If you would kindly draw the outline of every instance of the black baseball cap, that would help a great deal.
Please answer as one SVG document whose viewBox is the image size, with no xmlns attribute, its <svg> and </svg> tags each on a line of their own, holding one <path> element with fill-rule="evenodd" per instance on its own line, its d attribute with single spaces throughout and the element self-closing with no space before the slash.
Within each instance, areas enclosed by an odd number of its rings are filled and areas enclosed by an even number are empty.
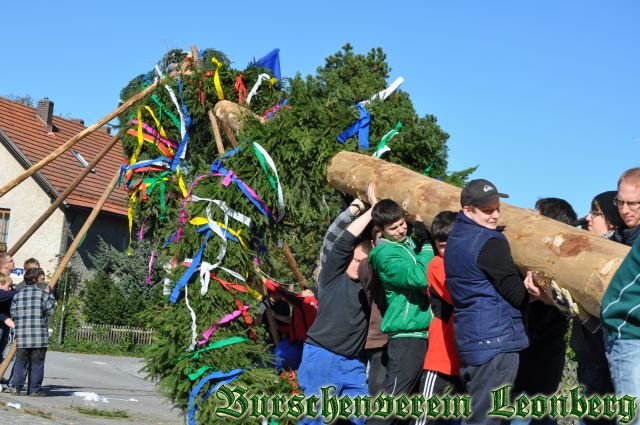
<svg viewBox="0 0 640 425">
<path fill-rule="evenodd" d="M 504 198 L 508 198 L 509 194 L 499 193 L 494 184 L 487 180 L 483 179 L 471 180 L 462 190 L 461 195 L 461 205 L 462 207 L 471 205 L 480 206 L 487 204 L 495 197 Z"/>
</svg>

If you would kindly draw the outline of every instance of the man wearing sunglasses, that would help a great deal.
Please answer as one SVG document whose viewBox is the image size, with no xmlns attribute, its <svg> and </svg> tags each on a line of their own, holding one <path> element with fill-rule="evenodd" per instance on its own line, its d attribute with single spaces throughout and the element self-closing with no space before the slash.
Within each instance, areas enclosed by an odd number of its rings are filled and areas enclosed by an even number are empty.
<svg viewBox="0 0 640 425">
<path fill-rule="evenodd" d="M 632 246 L 631 250 L 619 267 L 608 286 L 601 302 L 601 317 L 604 333 L 606 355 L 616 395 L 626 395 L 640 397 L 640 363 L 638 359 L 640 353 L 640 237 L 640 167 L 626 170 L 619 179 L 617 194 L 613 201 L 626 228 L 618 231 L 615 236 L 616 240 Z"/>
</svg>

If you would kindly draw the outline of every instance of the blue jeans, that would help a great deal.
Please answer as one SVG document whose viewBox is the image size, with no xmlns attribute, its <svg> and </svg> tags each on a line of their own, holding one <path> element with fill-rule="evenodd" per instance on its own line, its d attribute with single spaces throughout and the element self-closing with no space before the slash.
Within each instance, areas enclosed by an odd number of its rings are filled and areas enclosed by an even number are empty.
<svg viewBox="0 0 640 425">
<path fill-rule="evenodd" d="M 365 363 L 357 358 L 348 358 L 331 352 L 323 348 L 305 343 L 301 363 L 298 372 L 298 382 L 305 396 L 315 395 L 321 400 L 321 388 L 331 385 L 336 389 L 331 393 L 337 397 L 347 395 L 353 399 L 356 395 L 364 396 L 368 394 L 368 389 Z M 317 406 L 318 414 L 315 419 L 308 417 L 301 419 L 300 424 L 323 424 L 323 419 L 320 415 L 321 406 Z M 366 419 L 351 417 L 351 422 L 358 425 L 364 425 Z"/>
<path fill-rule="evenodd" d="M 604 333 L 605 343 L 605 353 L 609 364 L 609 368 L 614 389 L 617 396 L 628 395 L 640 398 L 640 340 L 636 339 L 612 339 L 606 329 Z M 637 417 L 632 423 L 638 423 Z"/>
</svg>

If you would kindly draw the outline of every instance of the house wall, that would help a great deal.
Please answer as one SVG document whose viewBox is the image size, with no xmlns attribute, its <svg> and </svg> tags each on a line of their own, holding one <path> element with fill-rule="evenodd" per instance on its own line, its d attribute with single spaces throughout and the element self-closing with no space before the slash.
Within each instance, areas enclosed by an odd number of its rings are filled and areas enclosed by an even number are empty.
<svg viewBox="0 0 640 425">
<path fill-rule="evenodd" d="M 95 255 L 100 238 L 121 251 L 126 251 L 128 243 L 128 221 L 127 217 L 106 213 L 101 213 L 96 219 L 90 228 L 87 234 L 70 263 L 74 270 L 79 273 L 81 279 L 84 280 L 92 277 L 92 272 L 93 264 L 90 254 Z M 65 247 L 70 245 L 90 214 L 91 209 L 70 207 L 67 214 L 69 229 Z"/>
<path fill-rule="evenodd" d="M 51 199 L 33 178 L 29 178 L 0 198 L 0 208 L 7 208 L 11 210 L 9 227 L 7 248 L 11 247 L 27 230 L 51 204 Z M 60 254 L 63 227 L 64 223 L 64 213 L 59 207 L 22 247 L 14 256 L 16 267 L 21 267 L 26 259 L 33 257 L 39 260 L 47 275 L 52 274 L 57 263 L 56 256 Z M 0 184 L 2 187 L 25 170 L 4 146 L 0 144 Z"/>
</svg>

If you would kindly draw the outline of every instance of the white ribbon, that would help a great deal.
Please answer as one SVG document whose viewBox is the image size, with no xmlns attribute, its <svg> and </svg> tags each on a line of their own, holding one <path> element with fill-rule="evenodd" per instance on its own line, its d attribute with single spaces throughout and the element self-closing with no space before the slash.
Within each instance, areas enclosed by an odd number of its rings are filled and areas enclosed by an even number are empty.
<svg viewBox="0 0 640 425">
<path fill-rule="evenodd" d="M 267 152 L 261 145 L 254 141 L 253 144 L 257 150 L 259 150 L 265 158 L 267 163 L 275 175 L 277 184 L 277 189 L 278 203 L 277 207 L 278 215 L 275 222 L 279 222 L 284 216 L 285 212 L 285 207 L 284 203 L 282 187 L 279 178 L 275 163 L 271 157 Z"/>
<path fill-rule="evenodd" d="M 187 350 L 189 352 L 194 350 L 197 342 L 197 333 L 196 314 L 192 307 L 190 306 L 188 298 L 188 285 L 185 285 L 184 289 L 185 291 L 185 302 L 188 309 L 190 311 L 192 322 L 191 326 L 192 336 L 191 344 Z"/>
<path fill-rule="evenodd" d="M 262 82 L 270 79 L 269 75 L 265 73 L 263 73 L 259 75 L 257 80 L 253 87 L 248 95 L 246 100 L 247 104 L 250 104 L 252 97 L 256 94 L 258 89 L 262 83 Z"/>
<path fill-rule="evenodd" d="M 178 102 L 175 94 L 171 87 L 165 84 L 164 87 L 168 92 L 174 105 L 176 108 L 180 117 L 180 122 L 181 126 L 180 130 L 181 136 L 181 140 L 185 140 L 184 137 L 186 133 L 186 125 L 183 113 L 181 108 Z M 162 79 L 164 76 L 156 63 L 155 68 L 156 72 Z M 182 152 L 180 159 L 184 159 L 186 154 L 186 141 L 185 143 L 185 147 Z"/>
<path fill-rule="evenodd" d="M 210 279 L 210 273 L 217 268 L 221 268 L 236 278 L 240 277 L 241 281 L 246 281 L 239 274 L 231 270 L 222 267 L 221 263 L 226 254 L 228 239 L 226 234 L 228 227 L 229 217 L 247 226 L 251 226 L 251 219 L 243 214 L 228 207 L 224 201 L 205 198 L 201 198 L 195 195 L 191 195 L 191 202 L 205 201 L 208 202 L 206 213 L 209 228 L 222 239 L 222 245 L 213 265 L 203 260 L 200 265 L 200 269 L 201 295 L 205 295 L 208 290 Z M 224 229 L 213 219 L 211 209 L 213 204 L 219 207 L 224 212 Z"/>
<path fill-rule="evenodd" d="M 400 87 L 400 86 L 404 81 L 403 77 L 399 77 L 390 84 L 387 88 L 373 95 L 370 99 L 359 102 L 359 104 L 365 106 L 374 101 L 379 100 L 383 101 L 387 98 Z"/>
</svg>

